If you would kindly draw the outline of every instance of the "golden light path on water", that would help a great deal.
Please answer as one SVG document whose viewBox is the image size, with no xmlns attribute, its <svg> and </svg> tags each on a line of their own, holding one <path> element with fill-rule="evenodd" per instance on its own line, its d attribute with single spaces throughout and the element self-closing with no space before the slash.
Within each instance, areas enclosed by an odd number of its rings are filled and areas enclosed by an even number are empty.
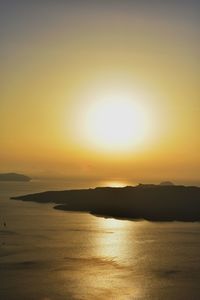
<svg viewBox="0 0 200 300">
<path fill-rule="evenodd" d="M 115 188 L 120 187 L 118 188 L 129 186 L 135 186 L 136 184 L 132 182 L 123 180 L 110 180 L 106 181 L 100 182 L 100 186 L 107 187 L 117 187 Z"/>
<path fill-rule="evenodd" d="M 90 221 L 90 228 L 95 228 L 95 234 L 85 237 L 85 242 L 89 245 L 90 249 L 88 251 L 89 255 L 73 261 L 73 264 L 77 263 L 80 273 L 77 278 L 75 273 L 71 272 L 77 287 L 75 295 L 80 296 L 80 299 L 92 299 L 95 294 L 95 299 L 101 300 L 110 299 L 114 299 L 125 300 L 130 299 L 130 294 L 136 296 L 141 294 L 141 287 L 131 280 L 130 255 L 135 259 L 134 254 L 134 248 L 131 241 L 131 249 L 129 243 L 126 242 L 130 239 L 130 231 L 133 239 L 134 234 L 131 222 L 108 218 L 92 218 L 92 222 Z M 64 274 L 66 276 L 68 272 Z"/>
<path fill-rule="evenodd" d="M 99 218 L 97 221 L 97 226 L 99 226 L 102 230 L 106 232 L 106 234 L 102 235 L 99 244 L 98 254 L 107 258 L 111 260 L 120 260 L 120 258 L 123 252 L 123 258 L 127 257 L 126 256 L 127 248 L 125 243 L 124 242 L 127 238 L 127 232 L 129 225 L 130 227 L 130 223 L 129 221 L 119 220 L 111 218 Z"/>
<path fill-rule="evenodd" d="M 138 253 L 137 244 L 134 243 L 135 237 L 135 233 L 137 233 L 138 228 L 134 226 L 133 222 L 111 218 L 101 217 L 92 217 L 92 221 L 90 217 L 90 228 L 95 228 L 96 233 L 90 241 L 91 243 L 90 255 L 92 259 L 86 258 L 87 266 L 82 266 L 82 272 L 88 275 L 86 277 L 79 285 L 80 289 L 80 295 L 87 295 L 88 299 L 91 297 L 90 293 L 87 289 L 89 279 L 95 293 L 96 299 L 102 300 L 107 299 L 114 299 L 125 300 L 130 299 L 130 295 L 134 295 L 134 297 L 140 296 L 142 293 L 141 287 L 138 281 L 136 279 L 134 284 L 131 278 L 132 271 L 130 267 L 130 256 L 134 264 Z M 134 186 L 135 183 L 120 179 L 119 179 L 105 181 L 100 183 L 100 186 L 113 187 L 113 188 L 129 186 Z"/>
</svg>

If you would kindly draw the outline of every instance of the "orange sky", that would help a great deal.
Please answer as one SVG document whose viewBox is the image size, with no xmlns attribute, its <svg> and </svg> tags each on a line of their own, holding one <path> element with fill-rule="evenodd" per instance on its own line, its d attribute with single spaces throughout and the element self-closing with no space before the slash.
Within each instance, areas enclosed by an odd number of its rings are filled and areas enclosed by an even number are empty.
<svg viewBox="0 0 200 300">
<path fill-rule="evenodd" d="M 189 5 L 180 5 L 178 0 L 165 6 L 161 0 L 159 6 L 154 0 L 150 6 L 146 0 L 136 6 L 130 1 L 114 2 L 98 4 L 94 1 L 92 6 L 91 1 L 64 4 L 62 0 L 55 3 L 44 1 L 36 1 L 30 4 L 25 1 L 12 2 L 2 5 L 2 26 L 1 39 L 3 43 L 1 58 L 1 84 L 0 137 L 1 172 L 14 171 L 42 176 L 93 177 L 111 179 L 130 179 L 136 181 L 154 181 L 167 179 L 182 182 L 200 182 L 200 141 L 199 137 L 200 127 L 200 105 L 198 85 L 199 72 L 198 59 L 199 44 L 197 39 L 199 24 L 196 12 L 196 2 L 191 1 Z M 153 125 L 150 132 L 137 147 L 133 145 L 118 151 L 117 147 L 112 151 L 108 151 L 98 143 L 98 135 L 91 136 L 89 141 L 85 127 L 87 114 L 92 105 L 107 96 L 108 92 L 113 96 L 121 91 L 121 98 L 125 103 L 127 91 L 135 95 L 131 100 L 142 107 L 143 111 L 149 114 L 149 126 Z"/>
</svg>

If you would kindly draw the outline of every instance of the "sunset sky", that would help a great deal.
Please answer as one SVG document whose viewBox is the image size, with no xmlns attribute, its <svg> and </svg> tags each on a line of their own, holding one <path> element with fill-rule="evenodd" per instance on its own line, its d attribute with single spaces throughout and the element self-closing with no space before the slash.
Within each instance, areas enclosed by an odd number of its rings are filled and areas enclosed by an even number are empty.
<svg viewBox="0 0 200 300">
<path fill-rule="evenodd" d="M 35 176 L 104 178 L 113 180 L 152 181 L 170 180 L 186 183 L 200 183 L 200 128 L 199 69 L 200 2 L 195 0 L 143 1 L 114 0 L 90 1 L 38 0 L 32 1 L 0 0 L 1 46 L 0 54 L 1 76 L 0 133 L 0 172 L 15 171 Z"/>
</svg>

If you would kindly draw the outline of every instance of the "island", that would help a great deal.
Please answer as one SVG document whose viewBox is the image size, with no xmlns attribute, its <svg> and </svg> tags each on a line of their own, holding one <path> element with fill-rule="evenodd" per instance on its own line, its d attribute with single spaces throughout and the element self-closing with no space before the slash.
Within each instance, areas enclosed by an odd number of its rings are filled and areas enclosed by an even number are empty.
<svg viewBox="0 0 200 300">
<path fill-rule="evenodd" d="M 129 186 L 121 188 L 105 187 L 100 187 L 92 189 L 69 190 L 61 191 L 50 191 L 14 197 L 10 198 L 13 199 L 27 201 L 32 201 L 42 203 L 53 203 L 57 205 L 53 208 L 69 211 L 77 211 L 88 212 L 95 215 L 109 217 L 124 219 L 131 219 L 138 220 L 143 219 L 153 221 L 200 221 L 200 187 L 191 186 L 187 187 L 186 186 L 168 185 L 140 184 L 136 187 Z"/>
<path fill-rule="evenodd" d="M 22 174 L 12 173 L 0 173 L 0 181 L 23 181 L 27 182 L 31 180 L 31 178 L 27 176 Z"/>
<path fill-rule="evenodd" d="M 174 185 L 174 183 L 169 181 L 163 181 L 165 182 L 161 182 L 160 185 L 165 186 L 169 186 Z"/>
</svg>

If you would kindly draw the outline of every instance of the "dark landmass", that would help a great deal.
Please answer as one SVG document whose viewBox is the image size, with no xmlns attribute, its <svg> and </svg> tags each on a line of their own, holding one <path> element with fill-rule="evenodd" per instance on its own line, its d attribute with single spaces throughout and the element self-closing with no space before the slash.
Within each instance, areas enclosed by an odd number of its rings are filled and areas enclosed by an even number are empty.
<svg viewBox="0 0 200 300">
<path fill-rule="evenodd" d="M 1 173 L 0 176 L 0 181 L 26 181 L 26 182 L 31 180 L 31 178 L 27 176 L 21 174 L 13 173 Z"/>
<path fill-rule="evenodd" d="M 200 221 L 200 187 L 192 187 L 169 185 L 152 185 L 154 184 L 145 185 L 141 184 L 135 187 L 128 186 L 123 188 L 115 188 L 107 187 L 91 189 L 56 191 L 50 191 L 22 196 L 12 197 L 12 199 L 27 201 L 32 201 L 42 203 L 52 203 L 59 204 L 54 208 L 69 211 L 78 211 L 89 212 L 96 215 L 101 215 L 109 217 L 113 217 L 123 219 L 142 219 L 154 221 Z"/>
</svg>

